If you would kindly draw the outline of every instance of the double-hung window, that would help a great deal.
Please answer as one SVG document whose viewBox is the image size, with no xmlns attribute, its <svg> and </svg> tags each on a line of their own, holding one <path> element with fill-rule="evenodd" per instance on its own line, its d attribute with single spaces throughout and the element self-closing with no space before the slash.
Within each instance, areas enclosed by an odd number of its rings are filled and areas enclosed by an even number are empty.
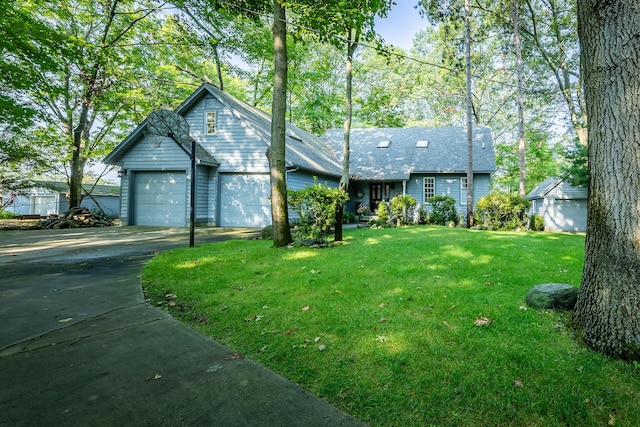
<svg viewBox="0 0 640 427">
<path fill-rule="evenodd" d="M 206 114 L 205 124 L 206 128 L 206 134 L 208 135 L 212 135 L 216 133 L 216 112 L 212 111 L 207 111 Z"/>
<path fill-rule="evenodd" d="M 426 203 L 428 199 L 434 196 L 435 194 L 435 178 L 433 177 L 425 177 L 423 180 L 423 190 L 424 198 L 423 202 Z"/>
<path fill-rule="evenodd" d="M 468 178 L 466 177 L 461 177 L 460 180 L 460 204 L 463 205 L 467 205 L 468 189 Z"/>
</svg>

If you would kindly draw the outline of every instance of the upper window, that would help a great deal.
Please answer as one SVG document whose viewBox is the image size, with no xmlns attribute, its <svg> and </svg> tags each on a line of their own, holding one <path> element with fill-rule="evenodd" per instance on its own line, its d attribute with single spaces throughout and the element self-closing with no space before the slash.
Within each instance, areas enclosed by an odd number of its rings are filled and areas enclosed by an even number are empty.
<svg viewBox="0 0 640 427">
<path fill-rule="evenodd" d="M 425 177 L 424 179 L 424 183 L 423 187 L 424 191 L 424 202 L 426 202 L 429 198 L 434 196 L 435 194 L 435 178 L 433 177 Z"/>
<path fill-rule="evenodd" d="M 468 190 L 468 178 L 465 177 L 461 177 L 460 180 L 461 190 Z"/>
<path fill-rule="evenodd" d="M 429 142 L 428 140 L 418 140 L 416 143 L 416 148 L 428 148 Z"/>
<path fill-rule="evenodd" d="M 391 141 L 389 140 L 383 140 L 378 143 L 377 148 L 389 148 Z"/>
<path fill-rule="evenodd" d="M 216 113 L 212 111 L 207 111 L 206 114 L 206 131 L 207 135 L 211 135 L 216 133 Z"/>
</svg>

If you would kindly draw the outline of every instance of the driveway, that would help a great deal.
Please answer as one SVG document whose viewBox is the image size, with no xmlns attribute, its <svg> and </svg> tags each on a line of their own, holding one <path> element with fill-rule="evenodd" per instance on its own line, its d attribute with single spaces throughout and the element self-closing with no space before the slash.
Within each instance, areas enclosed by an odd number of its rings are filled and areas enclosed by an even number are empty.
<svg viewBox="0 0 640 427">
<path fill-rule="evenodd" d="M 139 280 L 141 268 L 156 252 L 189 245 L 187 229 L 136 227 L 109 227 L 86 229 L 0 232 L 0 388 L 1 426 L 66 425 L 89 426 L 132 425 L 223 425 L 227 426 L 328 425 L 361 425 L 357 421 L 283 378 L 179 322 L 144 301 Z M 255 236 L 255 229 L 196 229 L 195 245 L 227 239 Z"/>
</svg>

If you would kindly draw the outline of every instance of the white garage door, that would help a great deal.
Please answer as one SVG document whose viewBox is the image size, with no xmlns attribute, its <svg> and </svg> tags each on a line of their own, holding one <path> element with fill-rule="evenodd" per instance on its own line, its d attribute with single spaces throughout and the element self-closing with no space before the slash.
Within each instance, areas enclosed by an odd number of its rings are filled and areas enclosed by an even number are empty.
<svg viewBox="0 0 640 427">
<path fill-rule="evenodd" d="M 186 193 L 187 189 L 185 172 L 180 171 L 172 172 L 137 172 L 135 176 L 134 199 L 134 224 L 148 226 L 186 226 Z"/>
<path fill-rule="evenodd" d="M 245 227 L 264 227 L 271 224 L 271 207 L 269 199 L 269 175 L 243 175 L 221 175 L 221 184 L 220 211 L 221 215 L 220 222 L 220 226 Z"/>
<path fill-rule="evenodd" d="M 581 232 L 586 231 L 587 205 L 587 200 L 564 200 L 556 199 L 551 212 L 550 213 L 553 218 L 552 222 L 553 226 L 548 228 L 560 231 Z"/>
</svg>

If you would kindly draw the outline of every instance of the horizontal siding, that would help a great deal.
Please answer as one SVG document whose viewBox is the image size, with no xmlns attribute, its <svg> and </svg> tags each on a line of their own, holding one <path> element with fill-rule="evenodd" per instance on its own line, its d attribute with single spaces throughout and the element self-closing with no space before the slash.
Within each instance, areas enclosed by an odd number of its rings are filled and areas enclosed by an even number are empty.
<svg viewBox="0 0 640 427">
<path fill-rule="evenodd" d="M 245 125 L 227 108 L 214 97 L 205 97 L 186 113 L 185 117 L 190 126 L 190 133 L 205 149 L 209 151 L 220 164 L 219 172 L 259 172 L 263 173 L 269 170 L 268 160 L 266 156 L 267 145 L 250 128 Z M 212 135 L 206 135 L 204 128 L 206 111 L 216 111 L 216 133 Z"/>
<path fill-rule="evenodd" d="M 205 167 L 198 167 L 196 171 L 196 206 L 195 223 L 211 223 L 213 216 L 209 207 L 209 189 L 210 177 L 209 168 Z"/>
<path fill-rule="evenodd" d="M 132 175 L 126 175 L 121 178 L 121 184 L 120 195 L 121 193 L 120 202 L 120 221 L 122 225 L 129 225 L 129 211 L 130 187 L 129 183 Z"/>
<path fill-rule="evenodd" d="M 123 159 L 122 168 L 130 170 L 156 170 L 160 171 L 167 170 L 188 170 L 190 167 L 190 162 L 189 155 L 176 143 L 170 137 L 151 139 L 148 137 L 143 137 L 140 141 L 131 148 Z M 152 144 L 152 140 L 161 140 L 159 146 Z"/>
<path fill-rule="evenodd" d="M 332 177 L 323 177 L 311 174 L 307 172 L 296 171 L 287 173 L 287 190 L 299 190 L 317 183 L 331 187 L 336 188 L 339 184 L 339 180 Z"/>
<path fill-rule="evenodd" d="M 452 197 L 456 202 L 456 210 L 461 214 L 465 214 L 467 210 L 467 206 L 466 193 L 461 192 L 460 179 L 467 176 L 463 174 L 417 174 L 411 176 L 411 178 L 407 183 L 407 193 L 416 199 L 417 203 L 421 204 L 425 204 L 424 196 L 423 181 L 425 177 L 431 177 L 435 178 L 435 194 Z M 473 186 L 474 196 L 474 207 L 480 198 L 490 193 L 490 174 L 474 174 Z"/>
</svg>

